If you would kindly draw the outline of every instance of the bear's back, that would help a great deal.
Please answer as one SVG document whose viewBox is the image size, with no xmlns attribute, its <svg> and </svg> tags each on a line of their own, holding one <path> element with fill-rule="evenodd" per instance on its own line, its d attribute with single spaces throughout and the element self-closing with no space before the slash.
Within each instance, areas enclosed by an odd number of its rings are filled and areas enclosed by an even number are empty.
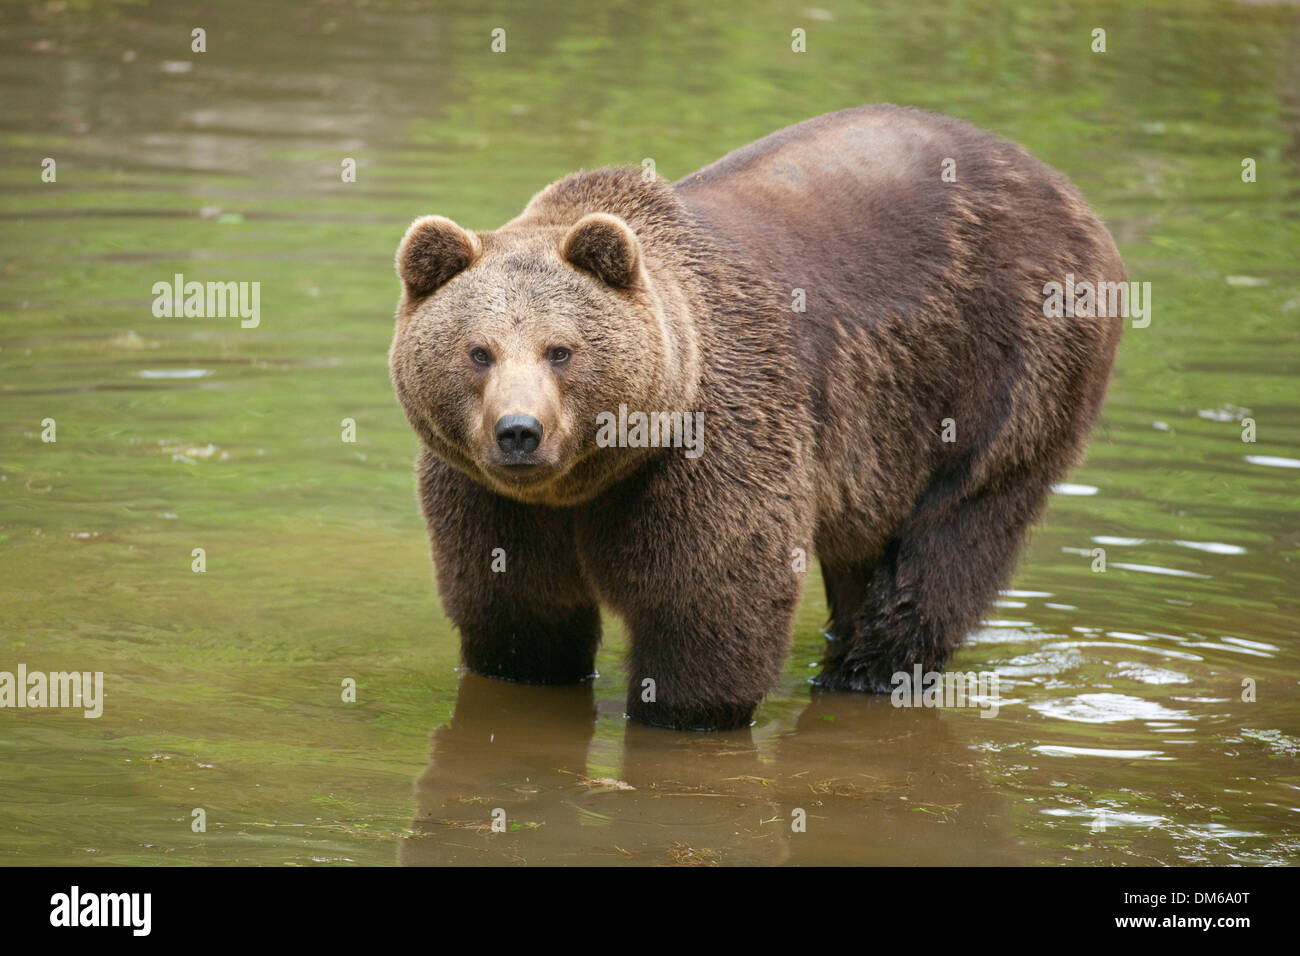
<svg viewBox="0 0 1300 956">
<path fill-rule="evenodd" d="M 1117 267 L 1120 260 L 1107 232 L 1067 179 L 1017 146 L 955 119 L 912 108 L 878 105 L 842 110 L 787 127 L 739 149 L 673 184 L 682 203 L 712 231 L 747 254 L 753 266 L 783 289 L 801 288 L 824 306 L 811 316 L 847 321 L 906 316 L 951 296 L 953 290 L 989 278 L 999 265 L 1022 267 L 1059 243 L 1063 231 L 1075 246 L 1088 246 L 1082 259 Z"/>
<path fill-rule="evenodd" d="M 885 105 L 842 110 L 777 131 L 679 180 L 672 188 L 699 226 L 760 276 L 784 323 L 810 392 L 824 515 L 873 514 L 902 516 L 936 474 L 951 473 L 957 486 L 973 487 L 992 475 L 1072 453 L 1099 407 L 1118 341 L 1118 319 L 1050 319 L 1043 314 L 1044 284 L 1073 276 L 1121 282 L 1125 270 L 1107 230 L 1067 179 L 1020 148 L 960 121 L 919 110 Z M 936 429 L 950 416 L 961 424 L 955 444 L 935 444 Z M 1077 418 L 1052 414 L 1064 406 L 1083 410 Z"/>
</svg>

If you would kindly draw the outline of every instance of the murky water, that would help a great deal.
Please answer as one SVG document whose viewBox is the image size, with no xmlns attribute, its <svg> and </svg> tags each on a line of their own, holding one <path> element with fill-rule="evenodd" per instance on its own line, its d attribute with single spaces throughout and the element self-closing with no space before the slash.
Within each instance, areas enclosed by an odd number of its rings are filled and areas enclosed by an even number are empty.
<svg viewBox="0 0 1300 956">
<path fill-rule="evenodd" d="M 0 669 L 104 671 L 104 716 L 65 710 L 0 710 L 0 862 L 507 863 L 1288 863 L 1300 852 L 1300 664 L 1297 660 L 1298 470 L 1300 23 L 1295 8 L 1207 3 L 972 4 L 917 0 L 876 9 L 828 0 L 816 11 L 773 3 L 551 4 L 507 15 L 470 4 L 300 3 L 9 4 L 0 9 L 0 244 Z M 893 709 L 886 700 L 814 695 L 806 682 L 820 653 L 825 601 L 812 573 L 784 681 L 743 734 L 689 736 L 628 727 L 622 718 L 621 628 L 610 618 L 594 687 L 526 688 L 456 674 L 457 642 L 435 599 L 410 470 L 416 447 L 387 385 L 396 242 L 411 217 L 435 211 L 484 229 L 510 218 L 540 186 L 575 168 L 652 159 L 672 179 L 776 128 L 847 104 L 904 102 L 955 114 L 1020 142 L 1071 176 L 1110 224 L 1134 279 L 1152 283 L 1152 325 L 1126 332 L 1108 405 L 1086 462 L 1059 491 L 1011 586 L 953 666 L 1000 675 L 1000 711 Z M 178 273 L 193 281 L 260 281 L 260 321 L 154 317 L 152 285 Z M 1089 52 L 1093 26 L 1107 28 L 1107 53 Z M 790 53 L 792 28 L 808 30 L 808 53 Z M 489 52 L 493 27 L 507 29 L 507 52 Z M 207 53 L 190 52 L 193 28 L 206 29 Z M 43 158 L 56 160 L 57 182 L 41 182 Z M 1240 179 L 1245 157 L 1257 160 L 1257 182 Z M 506 833 L 490 832 L 494 809 L 505 810 Z M 344 159 L 357 161 L 356 183 L 341 180 Z"/>
</svg>

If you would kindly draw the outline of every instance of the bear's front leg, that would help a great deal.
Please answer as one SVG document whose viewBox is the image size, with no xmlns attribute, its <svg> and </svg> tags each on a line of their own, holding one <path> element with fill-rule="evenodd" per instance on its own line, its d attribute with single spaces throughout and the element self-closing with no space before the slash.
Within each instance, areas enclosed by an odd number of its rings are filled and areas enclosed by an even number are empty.
<svg viewBox="0 0 1300 956">
<path fill-rule="evenodd" d="M 419 495 L 431 542 L 440 598 L 445 611 L 460 631 L 462 664 L 473 672 L 490 677 L 536 684 L 576 683 L 591 677 L 600 636 L 600 619 L 595 597 L 580 573 L 574 550 L 571 518 L 568 511 L 517 502 L 497 495 L 425 450 L 418 463 Z"/>
<path fill-rule="evenodd" d="M 752 485 L 736 488 L 703 468 L 688 479 L 682 474 L 689 464 L 675 463 L 675 470 L 662 469 L 629 481 L 591 507 L 578 526 L 579 550 L 603 600 L 625 620 L 629 634 L 627 714 L 638 723 L 682 730 L 727 730 L 747 726 L 758 703 L 780 676 L 804 575 L 799 557 L 797 521 L 790 520 L 794 497 L 788 493 L 778 508 Z M 783 491 L 775 478 L 767 488 Z"/>
<path fill-rule="evenodd" d="M 632 719 L 645 724 L 682 730 L 727 730 L 748 726 L 758 703 L 779 678 L 799 593 L 792 574 L 779 581 L 741 564 L 762 561 L 761 556 L 740 553 L 733 566 L 691 581 L 676 581 L 677 591 L 668 590 L 626 614 L 630 635 L 626 711 Z"/>
</svg>

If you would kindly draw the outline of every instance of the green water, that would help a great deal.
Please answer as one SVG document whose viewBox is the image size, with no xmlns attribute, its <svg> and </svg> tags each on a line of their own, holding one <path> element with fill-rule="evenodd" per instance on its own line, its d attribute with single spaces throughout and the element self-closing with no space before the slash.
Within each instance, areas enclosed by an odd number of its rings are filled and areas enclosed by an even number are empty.
<svg viewBox="0 0 1300 956">
<path fill-rule="evenodd" d="M 1295 863 L 1300 846 L 1300 664 L 1297 660 L 1300 275 L 1300 13 L 1294 8 L 1226 3 L 822 3 L 813 12 L 771 2 L 554 4 L 484 10 L 472 3 L 237 3 L 3 3 L 0 15 L 0 669 L 103 671 L 105 711 L 0 709 L 0 863 L 608 862 L 613 863 Z M 885 100 L 947 112 L 1020 142 L 1073 179 L 1112 228 L 1133 279 L 1152 283 L 1152 325 L 1126 331 L 1108 404 L 1086 461 L 1053 502 L 1010 587 L 953 665 L 1000 674 L 1001 712 L 893 710 L 886 701 L 810 694 L 826 602 L 811 573 L 784 680 L 744 734 L 689 736 L 629 728 L 623 719 L 622 628 L 609 616 L 595 687 L 539 690 L 457 675 L 457 636 L 439 610 L 412 488 L 415 444 L 387 383 L 396 242 L 413 216 L 437 211 L 476 229 L 500 225 L 548 181 L 581 167 L 652 160 L 670 180 L 781 126 L 845 106 Z M 260 320 L 154 318 L 152 285 L 173 277 L 261 282 Z M 1107 29 L 1107 52 L 1090 52 L 1092 28 Z M 492 809 L 506 810 L 507 833 L 489 832 Z M 190 52 L 193 28 L 207 30 L 207 53 Z M 807 30 L 807 53 L 790 52 L 793 28 Z M 507 29 L 506 53 L 489 51 L 494 27 Z M 1257 160 L 1257 182 L 1241 181 L 1242 158 Z M 56 159 L 57 182 L 41 182 L 43 158 Z M 341 181 L 343 159 L 357 160 L 357 182 Z"/>
</svg>

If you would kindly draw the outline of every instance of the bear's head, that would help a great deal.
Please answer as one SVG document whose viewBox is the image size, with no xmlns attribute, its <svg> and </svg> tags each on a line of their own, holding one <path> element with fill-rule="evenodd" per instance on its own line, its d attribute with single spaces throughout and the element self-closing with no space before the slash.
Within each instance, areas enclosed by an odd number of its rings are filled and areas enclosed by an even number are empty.
<svg viewBox="0 0 1300 956">
<path fill-rule="evenodd" d="M 439 215 L 416 219 L 400 242 L 396 263 L 403 290 L 389 359 L 394 388 L 411 424 L 431 451 L 497 492 L 527 502 L 562 506 L 588 499 L 635 468 L 649 450 L 605 447 L 598 440 L 598 415 L 626 408 L 650 411 L 689 408 L 699 376 L 698 348 L 680 286 L 662 264 L 649 260 L 638 236 L 624 219 L 604 212 L 581 212 L 568 221 L 534 202 L 522 216 L 496 231 L 474 233 Z"/>
</svg>

